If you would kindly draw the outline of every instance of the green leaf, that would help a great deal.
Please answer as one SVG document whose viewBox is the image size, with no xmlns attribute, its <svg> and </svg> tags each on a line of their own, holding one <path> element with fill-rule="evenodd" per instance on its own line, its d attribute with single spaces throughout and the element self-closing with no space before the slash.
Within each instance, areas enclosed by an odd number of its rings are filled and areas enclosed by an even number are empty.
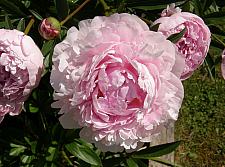
<svg viewBox="0 0 225 167">
<path fill-rule="evenodd" d="M 216 41 L 222 45 L 223 45 L 223 49 L 225 47 L 225 43 L 221 37 L 222 36 L 218 36 L 214 34 L 212 34 L 213 39 L 212 37 L 213 40 L 211 41 Z"/>
<path fill-rule="evenodd" d="M 86 140 L 80 139 L 75 139 L 75 140 L 78 144 L 86 146 L 92 149 L 94 148 L 92 144 L 85 141 Z"/>
<path fill-rule="evenodd" d="M 158 23 L 150 27 L 150 30 L 153 31 L 157 32 L 159 28 L 159 25 L 162 23 Z"/>
<path fill-rule="evenodd" d="M 208 53 L 205 59 L 205 63 L 208 71 L 211 79 L 214 80 L 216 74 L 215 69 L 215 64 L 212 58 L 209 53 Z"/>
<path fill-rule="evenodd" d="M 65 147 L 70 153 L 84 161 L 88 163 L 93 165 L 102 166 L 101 161 L 98 155 L 89 147 L 84 145 L 80 145 L 80 144 L 76 142 L 71 142 L 73 143 L 66 144 Z"/>
<path fill-rule="evenodd" d="M 191 5 L 191 1 L 186 1 L 182 6 L 182 11 L 185 12 L 191 12 L 192 13 L 194 9 L 192 3 Z"/>
<path fill-rule="evenodd" d="M 198 0 L 193 0 L 191 1 L 193 6 L 194 6 L 195 13 L 199 16 L 202 16 L 203 15 L 202 10 L 203 12 L 202 7 L 202 2 L 201 2 Z"/>
<path fill-rule="evenodd" d="M 120 157 L 113 157 L 111 158 L 105 159 L 103 162 L 103 166 L 107 166 L 109 164 L 112 166 L 110 167 L 119 166 L 120 166 L 121 162 L 125 161 L 124 160 L 124 158 Z"/>
<path fill-rule="evenodd" d="M 211 40 L 210 46 L 212 46 L 218 48 L 222 50 L 224 50 L 224 45 L 219 42 L 216 40 Z"/>
<path fill-rule="evenodd" d="M 205 18 L 220 18 L 225 16 L 225 12 L 220 12 L 222 11 L 218 12 L 215 12 L 205 15 L 204 19 Z"/>
<path fill-rule="evenodd" d="M 31 9 L 29 10 L 34 17 L 41 21 L 42 19 L 43 21 L 43 18 L 40 14 L 35 11 Z"/>
<path fill-rule="evenodd" d="M 25 29 L 25 19 L 24 18 L 20 19 L 20 20 L 17 26 L 17 30 L 22 31 L 26 30 Z"/>
<path fill-rule="evenodd" d="M 203 11 L 207 10 L 212 4 L 214 2 L 211 0 L 204 0 Z"/>
<path fill-rule="evenodd" d="M 29 110 L 31 113 L 35 113 L 39 111 L 39 108 L 32 103 L 29 103 Z"/>
<path fill-rule="evenodd" d="M 184 0 L 127 0 L 126 3 L 128 7 L 144 6 L 151 6 L 162 5 L 180 2 L 184 2 Z"/>
<path fill-rule="evenodd" d="M 225 5 L 225 1 L 221 0 L 216 0 L 216 4 L 221 7 L 224 7 Z"/>
<path fill-rule="evenodd" d="M 166 165 L 170 167 L 182 167 L 179 165 L 177 165 L 166 160 L 165 160 L 159 158 L 153 157 L 149 159 L 156 162 L 157 162 L 161 164 Z"/>
<path fill-rule="evenodd" d="M 138 167 L 148 167 L 148 163 L 147 165 L 145 161 L 144 163 L 142 159 L 135 159 L 136 163 L 137 161 Z"/>
<path fill-rule="evenodd" d="M 221 26 L 217 25 L 212 25 L 210 26 L 209 26 L 211 33 L 219 35 L 225 36 L 225 30 L 222 29 Z"/>
<path fill-rule="evenodd" d="M 10 143 L 10 146 L 14 148 L 16 148 L 25 147 L 25 146 L 12 143 Z"/>
<path fill-rule="evenodd" d="M 36 153 L 37 141 L 32 141 L 31 144 L 31 150 L 34 155 Z"/>
<path fill-rule="evenodd" d="M 139 165 L 131 158 L 130 158 L 126 160 L 126 162 L 128 166 L 129 167 L 139 167 Z"/>
<path fill-rule="evenodd" d="M 69 14 L 69 10 L 68 1 L 66 0 L 54 0 L 56 9 L 57 11 L 57 15 L 59 18 L 61 22 L 63 19 L 65 19 L 65 17 Z"/>
<path fill-rule="evenodd" d="M 79 1 L 80 0 L 69 0 L 67 1 L 73 5 Z"/>
<path fill-rule="evenodd" d="M 9 155 L 12 156 L 17 156 L 21 153 L 23 153 L 25 149 L 23 148 L 12 148 L 10 151 Z"/>
<path fill-rule="evenodd" d="M 5 21 L 1 22 L 0 23 L 0 28 L 5 28 Z"/>
<path fill-rule="evenodd" d="M 9 15 L 5 15 L 5 28 L 8 29 L 13 29 L 13 26 L 11 21 L 9 17 L 7 16 Z"/>
<path fill-rule="evenodd" d="M 216 18 L 206 18 L 205 21 L 207 24 L 208 25 L 223 25 L 225 21 L 225 17 L 220 17 Z"/>
<path fill-rule="evenodd" d="M 33 164 L 34 162 L 34 167 L 46 167 L 47 165 L 46 166 L 46 162 L 44 158 L 45 157 L 40 157 L 40 158 L 34 161 Z"/>
<path fill-rule="evenodd" d="M 44 66 L 45 68 L 42 74 L 43 77 L 50 69 L 52 65 L 52 55 L 54 50 L 55 42 L 54 40 L 48 40 L 50 41 L 45 41 L 45 43 L 43 45 L 41 50 L 43 55 L 44 55 L 45 59 L 44 57 Z"/>
<path fill-rule="evenodd" d="M 31 151 L 34 155 L 36 152 L 37 141 L 33 141 L 31 142 L 29 138 L 25 137 L 24 138 L 25 140 L 30 146 Z"/>
<path fill-rule="evenodd" d="M 179 146 L 180 142 L 181 141 L 176 141 L 178 142 L 175 142 L 159 145 L 144 149 L 134 153 L 132 155 L 133 158 L 146 159 L 150 159 L 152 157 L 157 157 L 162 156 L 168 154 L 172 152 Z"/>
<path fill-rule="evenodd" d="M 166 3 L 165 5 L 161 5 L 149 6 L 139 6 L 131 7 L 135 9 L 140 9 L 146 11 L 148 11 L 160 9 L 165 9 L 167 7 Z"/>
<path fill-rule="evenodd" d="M 44 56 L 45 57 L 50 51 L 54 49 L 54 47 L 55 41 L 53 40 L 48 40 L 50 41 L 45 41 L 41 49 L 41 51 Z"/>
<path fill-rule="evenodd" d="M 166 39 L 169 40 L 174 43 L 178 42 L 183 36 L 185 34 L 186 30 L 186 28 L 184 28 L 181 32 L 173 34 Z"/>
<path fill-rule="evenodd" d="M 67 33 L 67 31 L 68 31 L 66 27 L 62 26 L 62 28 L 60 34 L 60 40 L 63 40 Z"/>
<path fill-rule="evenodd" d="M 13 143 L 10 143 L 10 145 L 12 148 L 10 151 L 9 155 L 12 156 L 17 156 L 24 152 L 26 148 L 26 147 L 22 145 L 18 145 Z"/>
<path fill-rule="evenodd" d="M 211 13 L 207 15 L 206 14 L 204 21 L 209 25 L 224 25 L 225 19 L 225 12 L 213 12 L 215 13 Z"/>
<path fill-rule="evenodd" d="M 46 161 L 48 161 L 52 162 L 56 153 L 57 149 L 54 147 L 49 147 L 48 150 L 49 156 L 46 156 Z"/>
<path fill-rule="evenodd" d="M 22 11 L 24 10 L 22 10 L 16 5 L 12 2 L 8 0 L 0 0 L 0 5 L 4 10 L 9 11 L 12 13 L 14 13 L 18 15 L 19 16 L 25 17 L 27 15 Z"/>
<path fill-rule="evenodd" d="M 30 164 L 35 157 L 34 156 L 22 155 L 21 158 L 22 163 L 25 164 Z"/>
</svg>

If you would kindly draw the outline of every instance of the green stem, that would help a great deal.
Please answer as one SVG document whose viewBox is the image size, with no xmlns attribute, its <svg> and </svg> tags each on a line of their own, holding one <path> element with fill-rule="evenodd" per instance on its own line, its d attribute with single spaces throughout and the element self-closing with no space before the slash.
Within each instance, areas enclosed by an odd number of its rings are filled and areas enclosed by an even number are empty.
<svg viewBox="0 0 225 167">
<path fill-rule="evenodd" d="M 43 127 L 45 131 L 47 130 L 46 126 L 46 122 L 42 113 L 43 112 L 39 112 L 40 114 L 41 119 Z"/>
<path fill-rule="evenodd" d="M 102 5 L 104 9 L 105 15 L 108 16 L 109 16 L 109 12 L 110 8 L 104 0 L 99 0 Z"/>
<path fill-rule="evenodd" d="M 109 10 L 110 8 L 104 0 L 99 0 L 102 5 L 104 9 L 105 10 Z"/>
<path fill-rule="evenodd" d="M 62 21 L 60 22 L 61 26 L 64 24 L 72 17 L 78 12 L 90 1 L 92 0 L 85 0 L 81 5 L 70 14 Z"/>
<path fill-rule="evenodd" d="M 26 36 L 29 32 L 31 28 L 34 23 L 35 22 L 34 17 L 32 17 L 27 26 L 24 32 L 24 33 Z"/>
<path fill-rule="evenodd" d="M 70 160 L 68 156 L 66 155 L 65 151 L 62 151 L 62 154 L 65 159 L 69 164 L 71 166 L 73 166 L 73 164 Z"/>
</svg>

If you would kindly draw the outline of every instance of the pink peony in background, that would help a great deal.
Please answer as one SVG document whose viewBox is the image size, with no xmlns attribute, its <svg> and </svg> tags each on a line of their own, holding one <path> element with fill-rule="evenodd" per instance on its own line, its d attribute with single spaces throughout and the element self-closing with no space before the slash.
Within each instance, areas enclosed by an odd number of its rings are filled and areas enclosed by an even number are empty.
<svg viewBox="0 0 225 167">
<path fill-rule="evenodd" d="M 186 12 L 180 12 L 182 11 L 177 8 L 176 9 L 174 4 L 172 4 L 164 10 L 163 11 L 161 15 L 164 16 L 160 18 L 155 21 L 154 24 L 156 24 L 160 23 L 158 31 L 163 33 L 166 37 L 168 37 L 173 34 L 178 33 L 184 29 L 186 26 L 186 31 L 184 35 L 176 44 L 180 53 L 185 59 L 185 64 L 186 64 L 182 74 L 181 79 L 184 80 L 190 77 L 193 73 L 203 62 L 207 54 L 209 47 L 211 39 L 210 37 L 211 35 L 209 28 L 207 26 L 200 17 L 194 14 Z"/>
<path fill-rule="evenodd" d="M 28 36 L 24 35 L 24 33 L 16 30 L 12 30 L 0 29 L 0 123 L 6 114 L 14 115 L 18 115 L 21 111 L 23 103 L 28 97 L 32 89 L 36 87 L 40 79 L 43 61 L 43 57 L 41 52 L 32 39 Z"/>
<path fill-rule="evenodd" d="M 54 98 L 56 101 L 51 105 L 56 108 L 61 108 L 59 113 L 63 114 L 59 119 L 64 128 L 74 128 L 83 127 L 79 135 L 90 142 L 94 142 L 102 151 L 122 151 L 124 148 L 131 151 L 140 148 L 142 142 L 150 142 L 153 137 L 160 133 L 160 128 L 168 123 L 177 119 L 179 110 L 183 97 L 183 87 L 179 78 L 184 67 L 184 60 L 180 57 L 176 58 L 176 51 L 175 46 L 160 33 L 150 31 L 147 25 L 135 15 L 125 14 L 115 14 L 109 17 L 96 17 L 92 19 L 79 22 L 79 30 L 74 27 L 69 29 L 66 39 L 57 45 L 54 50 L 53 61 L 53 66 L 50 81 L 55 91 Z"/>
<path fill-rule="evenodd" d="M 222 76 L 225 80 L 225 50 L 223 50 L 222 55 L 222 61 L 221 66 Z"/>
</svg>

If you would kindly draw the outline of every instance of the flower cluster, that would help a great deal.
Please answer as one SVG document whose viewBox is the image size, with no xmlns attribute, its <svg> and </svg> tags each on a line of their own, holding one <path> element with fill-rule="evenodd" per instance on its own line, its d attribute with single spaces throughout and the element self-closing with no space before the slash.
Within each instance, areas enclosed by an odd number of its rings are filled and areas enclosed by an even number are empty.
<svg viewBox="0 0 225 167">
<path fill-rule="evenodd" d="M 18 115 L 22 108 L 23 103 L 28 97 L 32 89 L 38 85 L 43 65 L 43 57 L 41 52 L 34 42 L 30 37 L 25 35 L 21 32 L 16 30 L 10 30 L 0 29 L 0 123 L 6 114 L 14 115 Z"/>
<path fill-rule="evenodd" d="M 50 78 L 50 82 L 54 90 L 54 102 L 51 107 L 60 108 L 60 122 L 64 128 L 81 128 L 80 136 L 93 143 L 103 151 L 132 151 L 141 147 L 144 142 L 149 142 L 160 133 L 162 127 L 176 120 L 181 106 L 184 94 L 183 86 L 181 81 L 191 76 L 194 70 L 200 66 L 206 56 L 210 42 L 210 31 L 201 18 L 193 14 L 183 12 L 172 4 L 162 12 L 161 17 L 153 23 L 160 23 L 158 32 L 150 31 L 148 26 L 138 16 L 127 14 L 114 14 L 108 17 L 103 16 L 81 21 L 78 28 L 72 27 L 68 30 L 66 38 L 55 47 L 52 59 L 53 64 Z M 43 66 L 43 57 L 40 51 L 31 38 L 16 30 L 6 30 L 0 29 L 0 123 L 6 114 L 15 115 L 20 113 L 23 103 L 28 97 L 32 89 L 36 87 L 40 79 Z M 39 28 L 40 34 L 47 40 L 57 37 L 60 32 L 60 23 L 55 19 L 51 17 L 43 20 Z M 184 36 L 175 44 L 167 39 L 171 34 L 178 33 L 186 28 Z"/>
</svg>

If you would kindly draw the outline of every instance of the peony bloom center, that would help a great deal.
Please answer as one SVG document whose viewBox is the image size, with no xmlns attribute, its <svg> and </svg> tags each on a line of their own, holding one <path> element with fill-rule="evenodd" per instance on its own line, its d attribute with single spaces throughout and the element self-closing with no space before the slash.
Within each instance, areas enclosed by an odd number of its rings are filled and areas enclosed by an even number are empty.
<svg viewBox="0 0 225 167">
<path fill-rule="evenodd" d="M 119 55 L 113 54 L 107 54 L 95 67 L 93 71 L 90 69 L 86 69 L 92 71 L 92 75 L 87 73 L 83 77 L 81 84 L 81 91 L 85 93 L 84 100 L 78 105 L 81 110 L 85 113 L 86 121 L 90 117 L 96 117 L 97 121 L 89 122 L 94 124 L 95 129 L 106 123 L 108 127 L 110 122 L 114 125 L 120 124 L 121 126 L 125 120 L 125 122 L 129 121 L 128 116 L 134 117 L 137 111 L 141 111 L 144 107 L 144 100 L 146 97 L 147 93 L 142 89 L 138 83 L 138 75 L 137 71 L 126 58 Z M 91 76 L 87 82 L 88 75 Z M 99 121 L 104 124 L 99 125 Z M 92 112 L 88 111 L 92 109 Z M 141 78 L 144 79 L 144 76 Z"/>
</svg>

